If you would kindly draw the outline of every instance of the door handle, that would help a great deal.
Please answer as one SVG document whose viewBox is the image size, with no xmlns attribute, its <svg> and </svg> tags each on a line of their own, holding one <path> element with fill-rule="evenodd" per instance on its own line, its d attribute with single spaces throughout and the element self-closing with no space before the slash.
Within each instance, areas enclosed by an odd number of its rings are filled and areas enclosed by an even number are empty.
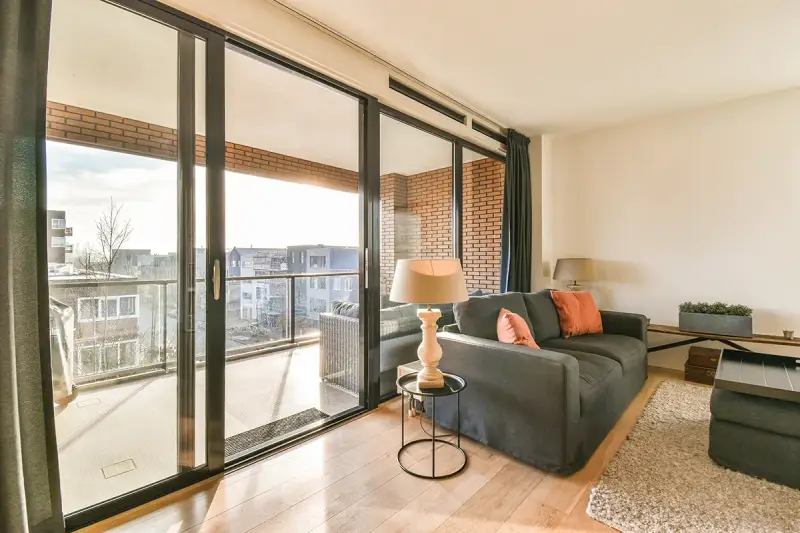
<svg viewBox="0 0 800 533">
<path fill-rule="evenodd" d="M 220 296 L 220 262 L 218 259 L 214 261 L 213 272 L 213 286 L 214 300 L 219 300 Z"/>
</svg>

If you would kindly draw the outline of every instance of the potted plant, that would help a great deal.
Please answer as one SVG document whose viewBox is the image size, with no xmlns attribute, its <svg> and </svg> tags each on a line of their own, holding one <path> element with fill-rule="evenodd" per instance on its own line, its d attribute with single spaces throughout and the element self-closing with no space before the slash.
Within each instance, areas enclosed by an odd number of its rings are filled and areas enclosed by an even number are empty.
<svg viewBox="0 0 800 533">
<path fill-rule="evenodd" d="M 743 305 L 729 305 L 722 302 L 716 302 L 711 304 L 704 302 L 697 303 L 685 302 L 679 305 L 679 330 L 690 332 L 742 337 L 752 337 L 753 333 L 752 324 L 752 309 Z"/>
</svg>

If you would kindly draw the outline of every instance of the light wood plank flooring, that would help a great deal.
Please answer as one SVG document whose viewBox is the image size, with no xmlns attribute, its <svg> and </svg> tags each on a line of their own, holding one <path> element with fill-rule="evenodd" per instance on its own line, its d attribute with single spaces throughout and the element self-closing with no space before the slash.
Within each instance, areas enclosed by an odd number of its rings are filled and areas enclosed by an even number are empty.
<svg viewBox="0 0 800 533">
<path fill-rule="evenodd" d="M 461 440 L 469 456 L 469 466 L 460 476 L 435 482 L 417 478 L 401 472 L 394 459 L 399 442 L 400 405 L 397 399 L 362 417 L 271 458 L 189 488 L 83 530 L 87 532 L 111 531 L 138 532 L 353 532 L 370 531 L 393 532 L 499 532 L 506 533 L 615 531 L 585 515 L 591 488 L 633 426 L 650 397 L 663 379 L 676 379 L 673 375 L 652 371 L 647 383 L 583 470 L 569 477 L 552 476 L 468 439 Z M 430 449 L 425 445 L 411 451 L 410 461 L 428 465 Z M 457 457 L 445 453 L 446 447 L 437 452 L 437 464 L 453 463 Z M 418 423 L 407 423 L 407 437 L 421 436 Z"/>
</svg>

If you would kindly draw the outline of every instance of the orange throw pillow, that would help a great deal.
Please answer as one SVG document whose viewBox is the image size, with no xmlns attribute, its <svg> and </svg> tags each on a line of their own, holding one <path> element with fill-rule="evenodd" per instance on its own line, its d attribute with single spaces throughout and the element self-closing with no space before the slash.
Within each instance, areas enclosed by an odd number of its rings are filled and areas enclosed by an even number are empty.
<svg viewBox="0 0 800 533">
<path fill-rule="evenodd" d="M 561 333 L 564 338 L 573 336 L 603 332 L 601 316 L 590 292 L 566 292 L 551 290 L 551 297 L 558 311 Z"/>
<path fill-rule="evenodd" d="M 497 322 L 497 334 L 499 342 L 526 346 L 530 348 L 539 349 L 539 347 L 534 340 L 530 330 L 524 319 L 520 316 L 503 308 L 500 310 Z"/>
</svg>

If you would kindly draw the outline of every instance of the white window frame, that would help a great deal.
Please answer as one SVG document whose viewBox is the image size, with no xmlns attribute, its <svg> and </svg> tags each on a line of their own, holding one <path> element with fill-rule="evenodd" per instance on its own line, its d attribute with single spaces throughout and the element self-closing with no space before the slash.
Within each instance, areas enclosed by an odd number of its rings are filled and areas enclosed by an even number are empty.
<svg viewBox="0 0 800 533">
<path fill-rule="evenodd" d="M 116 295 L 105 297 L 86 297 L 78 298 L 77 303 L 77 312 L 78 322 L 84 323 L 102 320 L 113 320 L 139 318 L 140 303 L 138 294 L 131 294 L 129 295 Z M 83 302 L 92 301 L 98 301 L 97 307 L 98 315 L 91 318 L 82 318 L 81 309 Z M 120 298 L 135 298 L 135 313 L 131 315 L 124 315 L 120 316 Z M 105 317 L 106 301 L 116 300 L 116 316 Z"/>
<path fill-rule="evenodd" d="M 333 290 L 337 291 L 341 290 L 341 278 L 339 277 L 334 277 L 333 280 Z"/>
<path fill-rule="evenodd" d="M 116 347 L 117 359 L 119 361 L 121 354 L 121 345 L 126 344 L 133 344 L 135 349 L 136 356 L 134 365 L 124 368 L 132 368 L 140 365 L 139 343 L 138 339 L 126 339 L 128 340 L 112 341 L 100 344 L 95 344 L 83 345 L 78 347 L 78 367 L 82 369 L 83 363 L 83 354 L 84 350 L 89 350 L 92 352 L 103 348 Z M 113 369 L 102 368 L 100 372 L 104 372 L 113 371 Z M 101 354 L 101 361 L 104 361 L 104 354 Z"/>
<path fill-rule="evenodd" d="M 52 236 L 51 239 L 51 247 L 54 248 L 65 248 L 67 243 L 66 242 L 66 238 L 62 236 Z"/>
<path fill-rule="evenodd" d="M 51 218 L 51 229 L 56 230 L 65 230 L 66 228 L 66 220 L 64 219 L 53 218 L 52 220 Z"/>
<path fill-rule="evenodd" d="M 354 290 L 353 287 L 353 280 L 350 278 L 346 278 L 342 281 L 344 281 L 343 286 L 343 290 L 346 291 L 350 291 Z"/>
</svg>

